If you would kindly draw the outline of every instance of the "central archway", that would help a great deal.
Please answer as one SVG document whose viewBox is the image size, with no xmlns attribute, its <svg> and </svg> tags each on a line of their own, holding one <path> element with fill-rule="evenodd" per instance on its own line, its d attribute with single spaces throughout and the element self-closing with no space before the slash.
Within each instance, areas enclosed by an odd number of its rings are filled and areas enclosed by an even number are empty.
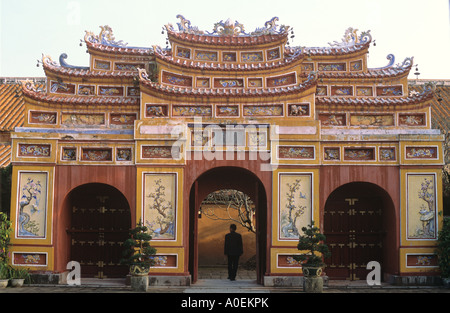
<svg viewBox="0 0 450 313">
<path fill-rule="evenodd" d="M 198 278 L 198 213 L 202 202 L 209 194 L 218 190 L 229 189 L 239 190 L 249 196 L 252 200 L 255 206 L 256 242 L 256 266 L 257 282 L 262 285 L 266 264 L 267 230 L 267 197 L 265 189 L 260 179 L 253 173 L 247 169 L 236 167 L 219 167 L 208 170 L 197 178 L 192 185 L 190 192 L 189 201 L 189 271 L 192 276 L 192 280 L 195 284 Z"/>
</svg>

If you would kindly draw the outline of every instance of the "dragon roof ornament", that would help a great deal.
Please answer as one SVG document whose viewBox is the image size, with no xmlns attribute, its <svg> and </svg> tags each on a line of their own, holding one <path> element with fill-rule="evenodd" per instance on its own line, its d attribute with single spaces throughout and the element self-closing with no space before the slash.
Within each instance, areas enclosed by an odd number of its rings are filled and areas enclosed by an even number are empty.
<svg viewBox="0 0 450 313">
<path fill-rule="evenodd" d="M 196 26 L 192 26 L 190 21 L 180 14 L 175 17 L 181 20 L 177 24 L 179 33 L 184 33 L 198 35 L 227 36 L 255 36 L 268 35 L 283 34 L 288 32 L 290 28 L 289 26 L 282 25 L 279 27 L 276 23 L 279 19 L 278 17 L 274 17 L 270 20 L 265 23 L 265 27 L 258 28 L 254 31 L 250 33 L 245 33 L 244 25 L 236 21 L 233 22 L 230 18 L 225 21 L 221 20 L 221 21 L 214 24 L 213 32 L 206 32 L 202 31 Z M 172 24 L 166 24 L 166 29 L 172 32 L 176 32 Z"/>
<path fill-rule="evenodd" d="M 358 37 L 358 33 L 357 35 L 358 30 L 351 27 L 349 27 L 345 32 L 341 42 L 335 41 L 332 43 L 328 43 L 330 46 L 335 47 L 345 47 L 357 45 L 361 45 L 372 41 L 372 37 L 370 33 L 370 30 L 362 32 Z"/>
<path fill-rule="evenodd" d="M 115 37 L 113 36 L 113 32 L 111 27 L 107 25 L 103 26 L 98 26 L 102 29 L 98 36 L 93 33 L 94 32 L 86 31 L 85 38 L 85 42 L 90 41 L 88 42 L 112 46 L 117 47 L 126 47 L 128 43 L 124 43 L 122 40 L 118 41 L 115 41 Z"/>
</svg>

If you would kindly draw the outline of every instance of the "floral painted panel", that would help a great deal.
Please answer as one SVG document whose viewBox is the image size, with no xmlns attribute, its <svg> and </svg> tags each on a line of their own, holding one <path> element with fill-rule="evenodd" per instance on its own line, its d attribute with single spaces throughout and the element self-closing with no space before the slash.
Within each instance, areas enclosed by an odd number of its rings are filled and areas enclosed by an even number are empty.
<svg viewBox="0 0 450 313">
<path fill-rule="evenodd" d="M 319 96 L 326 96 L 328 95 L 328 91 L 326 86 L 317 86 L 316 91 L 316 95 Z"/>
<path fill-rule="evenodd" d="M 224 62 L 236 62 L 237 60 L 236 53 L 234 52 L 223 52 L 223 54 L 222 58 Z"/>
<path fill-rule="evenodd" d="M 263 87 L 263 83 L 261 78 L 249 78 L 248 81 L 248 87 L 251 88 L 258 88 Z"/>
<path fill-rule="evenodd" d="M 96 69 L 105 70 L 110 70 L 111 67 L 110 62 L 105 61 L 95 60 L 94 64 L 94 68 Z"/>
<path fill-rule="evenodd" d="M 350 71 L 361 71 L 362 69 L 362 61 L 360 60 L 358 61 L 350 62 Z"/>
<path fill-rule="evenodd" d="M 366 97 L 373 96 L 373 88 L 371 87 L 363 87 L 357 86 L 356 89 L 356 96 L 364 96 Z"/>
<path fill-rule="evenodd" d="M 332 86 L 331 89 L 331 95 L 334 96 L 352 96 L 353 94 L 353 87 L 351 86 Z"/>
<path fill-rule="evenodd" d="M 277 256 L 277 267 L 280 268 L 300 268 L 301 266 L 301 261 L 296 261 L 293 255 L 289 255 L 279 254 Z"/>
<path fill-rule="evenodd" d="M 132 161 L 132 149 L 130 148 L 117 148 L 116 159 L 116 161 Z"/>
<path fill-rule="evenodd" d="M 51 145 L 43 144 L 19 144 L 19 149 L 18 154 L 19 156 L 30 157 L 49 157 L 51 154 Z"/>
<path fill-rule="evenodd" d="M 436 219 L 437 215 L 436 198 L 436 179 L 434 174 L 407 174 L 407 239 L 437 239 L 437 230 Z"/>
<path fill-rule="evenodd" d="M 210 79 L 208 78 L 197 78 L 196 83 L 196 87 L 199 88 L 209 88 L 210 86 Z"/>
<path fill-rule="evenodd" d="M 168 107 L 167 105 L 153 104 L 146 104 L 146 117 L 167 117 L 168 115 Z"/>
<path fill-rule="evenodd" d="M 417 267 L 415 268 L 422 267 L 435 267 L 435 268 L 439 267 L 438 260 L 438 256 L 434 254 L 407 254 L 406 257 L 406 266 L 409 267 Z"/>
<path fill-rule="evenodd" d="M 115 70 L 124 71 L 137 71 L 138 68 L 144 69 L 146 65 L 142 64 L 126 63 L 115 63 Z"/>
<path fill-rule="evenodd" d="M 127 87 L 127 96 L 132 97 L 139 97 L 140 95 L 140 88 L 138 87 Z"/>
<path fill-rule="evenodd" d="M 57 113 L 55 112 L 30 112 L 30 123 L 41 124 L 56 124 L 57 118 Z"/>
<path fill-rule="evenodd" d="M 312 175 L 307 173 L 303 174 L 291 173 L 279 173 L 279 192 L 278 196 L 279 210 L 279 240 L 298 240 L 301 229 L 311 222 L 312 216 Z"/>
<path fill-rule="evenodd" d="M 47 193 L 48 173 L 44 172 L 19 172 L 19 186 L 18 190 L 19 194 L 17 221 L 16 229 L 18 238 L 45 238 L 46 226 L 47 204 Z"/>
<path fill-rule="evenodd" d="M 324 148 L 324 160 L 329 161 L 336 161 L 340 160 L 340 148 L 336 147 L 326 147 L 328 148 Z"/>
<path fill-rule="evenodd" d="M 177 175 L 174 173 L 148 173 L 144 175 L 144 197 L 143 201 L 144 209 L 144 225 L 148 227 L 153 238 L 153 240 L 176 240 L 176 234 L 177 184 Z"/>
</svg>

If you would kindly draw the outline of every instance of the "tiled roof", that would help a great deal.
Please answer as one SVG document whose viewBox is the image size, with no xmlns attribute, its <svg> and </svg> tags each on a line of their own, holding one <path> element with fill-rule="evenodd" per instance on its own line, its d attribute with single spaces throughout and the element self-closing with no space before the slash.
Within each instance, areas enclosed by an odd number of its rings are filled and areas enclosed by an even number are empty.
<svg viewBox="0 0 450 313">
<path fill-rule="evenodd" d="M 0 168 L 7 167 L 11 162 L 11 145 L 0 145 Z"/>
<path fill-rule="evenodd" d="M 111 53 L 118 54 L 136 56 L 149 56 L 153 55 L 153 49 L 151 48 L 125 47 L 120 47 L 114 46 L 98 43 L 94 43 L 90 41 L 86 40 L 85 40 L 87 48 L 91 51 L 91 49 L 95 51 Z"/>
<path fill-rule="evenodd" d="M 159 47 L 154 46 L 155 57 L 172 64 L 185 68 L 193 68 L 203 70 L 226 71 L 250 71 L 267 70 L 279 68 L 293 63 L 294 62 L 303 58 L 305 56 L 298 54 L 288 58 L 284 58 L 283 60 L 263 62 L 259 63 L 244 64 L 204 62 L 190 60 L 174 59 L 171 55 L 166 53 Z"/>
<path fill-rule="evenodd" d="M 432 90 L 424 90 L 420 93 L 406 97 L 363 97 L 359 98 L 353 97 L 324 97 L 320 96 L 316 97 L 316 109 L 319 111 L 332 111 L 339 107 L 340 110 L 353 109 L 365 110 L 372 109 L 378 110 L 401 109 L 416 109 L 425 107 L 427 102 L 433 98 L 434 94 Z"/>
<path fill-rule="evenodd" d="M 432 98 L 431 105 L 431 109 L 432 127 L 441 129 L 444 133 L 448 133 L 450 130 L 450 81 L 444 81 L 440 83 L 438 82 L 436 86 L 436 90 Z M 411 81 L 409 85 L 410 91 L 423 92 L 424 86 L 419 80 L 419 83 L 415 83 L 415 81 Z"/>
<path fill-rule="evenodd" d="M 0 84 L 0 131 L 13 131 L 15 127 L 22 126 L 24 122 L 24 99 L 20 96 L 22 87 L 18 84 Z"/>
<path fill-rule="evenodd" d="M 317 72 L 319 78 L 340 79 L 362 79 L 385 78 L 389 78 L 398 77 L 404 75 L 408 75 L 411 68 L 411 65 L 406 67 L 392 67 L 376 69 L 370 69 L 366 72 L 320 72 L 322 71 Z M 308 74 L 308 72 L 302 72 L 301 76 L 306 77 Z"/>
</svg>

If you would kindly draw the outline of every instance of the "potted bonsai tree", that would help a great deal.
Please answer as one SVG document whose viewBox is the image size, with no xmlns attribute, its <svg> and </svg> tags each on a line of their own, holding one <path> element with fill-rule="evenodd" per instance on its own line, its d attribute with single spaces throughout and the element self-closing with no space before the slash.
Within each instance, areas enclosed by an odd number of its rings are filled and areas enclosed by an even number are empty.
<svg viewBox="0 0 450 313">
<path fill-rule="evenodd" d="M 307 292 L 322 292 L 323 288 L 322 269 L 325 265 L 322 260 L 322 257 L 328 257 L 330 254 L 328 247 L 324 242 L 326 238 L 322 233 L 321 235 L 319 228 L 314 226 L 314 220 L 306 227 L 302 227 L 303 234 L 299 238 L 299 242 L 297 246 L 298 250 L 306 252 L 294 257 L 297 261 L 301 261 L 304 278 L 304 290 Z"/>
<path fill-rule="evenodd" d="M 153 258 L 157 250 L 149 244 L 152 237 L 148 231 L 148 227 L 144 226 L 140 220 L 136 227 L 130 231 L 130 238 L 125 241 L 124 244 L 125 249 L 124 254 L 125 258 L 122 260 L 122 264 L 126 264 L 130 266 L 130 274 L 134 276 L 144 276 L 148 275 L 150 268 L 154 263 Z"/>
</svg>

